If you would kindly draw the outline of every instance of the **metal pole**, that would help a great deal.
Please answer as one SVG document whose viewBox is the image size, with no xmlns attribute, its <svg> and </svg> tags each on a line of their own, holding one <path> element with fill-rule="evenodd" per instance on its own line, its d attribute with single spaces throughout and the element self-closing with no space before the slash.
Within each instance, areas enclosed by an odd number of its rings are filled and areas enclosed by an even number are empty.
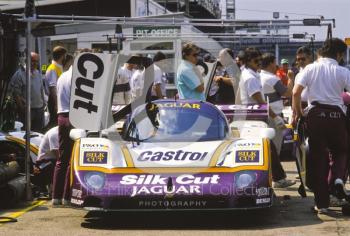
<svg viewBox="0 0 350 236">
<path fill-rule="evenodd" d="M 278 65 L 280 64 L 279 59 L 279 46 L 276 42 L 275 47 L 275 55 L 276 61 Z"/>
<path fill-rule="evenodd" d="M 31 79 L 30 81 L 31 73 L 31 22 L 27 20 L 27 25 L 26 46 L 27 50 L 26 57 L 27 55 L 26 62 L 26 119 L 25 123 L 26 127 L 25 144 L 25 151 L 26 149 L 25 155 L 26 163 L 25 161 L 26 183 L 26 200 L 31 202 L 32 198 L 33 200 L 32 195 L 30 177 L 31 158 L 30 153 L 30 144 L 31 116 Z"/>
<path fill-rule="evenodd" d="M 149 16 L 149 0 L 146 0 L 146 12 L 147 10 L 146 15 Z"/>
</svg>

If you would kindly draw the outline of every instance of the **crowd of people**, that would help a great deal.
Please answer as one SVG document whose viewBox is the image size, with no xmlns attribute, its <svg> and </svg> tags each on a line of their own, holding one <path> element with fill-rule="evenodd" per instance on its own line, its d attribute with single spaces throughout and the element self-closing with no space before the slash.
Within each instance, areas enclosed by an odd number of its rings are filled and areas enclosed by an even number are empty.
<svg viewBox="0 0 350 236">
<path fill-rule="evenodd" d="M 326 40 L 323 47 L 318 50 L 317 60 L 312 61 L 312 51 L 306 46 L 300 47 L 295 54 L 295 66 L 290 69 L 288 59 L 282 58 L 279 66 L 273 53 L 262 53 L 256 48 L 249 47 L 235 54 L 230 48 L 224 48 L 219 53 L 217 59 L 208 54 L 203 57 L 206 62 L 216 62 L 216 72 L 209 90 L 208 98 L 205 97 L 205 88 L 203 74 L 197 67 L 202 50 L 193 43 L 186 43 L 182 49 L 182 59 L 177 69 L 175 83 L 179 99 L 204 100 L 218 104 L 258 104 L 269 103 L 269 126 L 277 130 L 271 144 L 272 156 L 272 173 L 275 188 L 286 188 L 296 183 L 288 179 L 279 159 L 282 144 L 283 130 L 286 124 L 282 112 L 284 106 L 292 104 L 294 125 L 301 117 L 305 117 L 309 139 L 310 151 L 308 170 L 310 174 L 309 188 L 314 192 L 316 210 L 321 213 L 327 212 L 330 202 L 330 194 L 343 199 L 346 193 L 344 185 L 349 171 L 349 147 L 348 129 L 349 119 L 342 96 L 345 91 L 350 91 L 350 70 L 339 65 L 347 46 L 338 38 Z M 53 49 L 52 61 L 43 79 L 38 70 L 39 54 L 31 52 L 31 128 L 35 131 L 44 131 L 44 108 L 47 103 L 50 114 L 49 130 L 44 141 L 42 153 L 53 153 L 57 160 L 53 175 L 52 203 L 56 205 L 69 203 L 69 164 L 73 141 L 68 137 L 72 126 L 69 121 L 69 106 L 73 56 L 63 47 L 59 46 Z M 146 66 L 141 63 L 137 64 L 131 60 L 118 69 L 115 80 L 113 104 L 129 104 L 147 90 L 149 100 L 167 98 L 165 87 L 167 80 L 164 68 L 167 57 L 164 53 L 158 52 L 153 56 L 154 80 L 150 88 L 144 88 L 144 84 Z M 18 117 L 24 121 L 25 95 L 25 67 L 21 66 L 14 74 L 9 87 L 18 107 Z M 90 51 L 86 49 L 77 52 Z"/>
<path fill-rule="evenodd" d="M 339 199 L 344 199 L 347 195 L 345 184 L 349 173 L 349 142 L 348 135 L 350 118 L 347 114 L 346 105 L 343 100 L 344 95 L 350 88 L 350 71 L 346 68 L 339 65 L 342 61 L 347 48 L 346 44 L 338 38 L 325 40 L 323 47 L 318 50 L 317 60 L 313 62 L 311 50 L 307 47 L 300 47 L 296 53 L 296 60 L 297 68 L 289 68 L 289 63 L 287 59 L 282 59 L 279 68 L 274 54 L 268 53 L 262 54 L 257 48 L 247 48 L 238 54 L 236 60 L 231 52 L 231 63 L 235 62 L 240 69 L 241 73 L 240 77 L 229 77 L 233 95 L 237 92 L 234 85 L 238 85 L 240 93 L 236 97 L 236 103 L 247 104 L 259 104 L 269 102 L 269 125 L 277 131 L 272 143 L 272 175 L 275 182 L 274 187 L 281 188 L 293 185 L 296 181 L 288 180 L 279 159 L 282 139 L 282 131 L 285 127 L 282 111 L 285 104 L 292 102 L 294 127 L 299 119 L 303 117 L 306 121 L 306 127 L 309 138 L 310 152 L 307 169 L 309 178 L 308 187 L 314 192 L 315 204 L 314 210 L 320 213 L 327 213 L 330 205 L 330 197 L 333 196 Z M 185 45 L 183 52 L 183 62 L 186 66 L 187 71 L 179 67 L 177 77 L 177 88 L 182 99 L 198 99 L 204 96 L 201 77 L 195 75 L 198 50 L 193 44 L 190 51 Z M 213 80 L 217 83 L 210 90 L 209 97 L 213 98 L 219 90 L 218 77 Z"/>
</svg>

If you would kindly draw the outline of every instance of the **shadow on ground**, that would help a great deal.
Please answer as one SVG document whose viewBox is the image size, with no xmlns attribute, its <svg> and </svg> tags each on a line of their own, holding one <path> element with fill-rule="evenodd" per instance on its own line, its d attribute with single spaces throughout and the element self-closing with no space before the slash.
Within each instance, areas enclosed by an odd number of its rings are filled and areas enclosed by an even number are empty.
<svg viewBox="0 0 350 236">
<path fill-rule="evenodd" d="M 313 199 L 311 196 L 304 198 L 290 196 L 286 197 L 281 196 L 275 200 L 275 204 L 272 208 L 260 210 L 240 211 L 197 211 L 173 212 L 169 211 L 165 212 L 119 212 L 107 213 L 89 212 L 85 217 L 85 221 L 81 225 L 82 227 L 98 229 L 148 229 L 152 230 L 157 229 L 175 229 L 194 230 L 203 229 L 207 230 L 240 229 L 257 229 L 284 228 L 301 226 L 319 224 L 323 222 L 311 209 Z"/>
</svg>

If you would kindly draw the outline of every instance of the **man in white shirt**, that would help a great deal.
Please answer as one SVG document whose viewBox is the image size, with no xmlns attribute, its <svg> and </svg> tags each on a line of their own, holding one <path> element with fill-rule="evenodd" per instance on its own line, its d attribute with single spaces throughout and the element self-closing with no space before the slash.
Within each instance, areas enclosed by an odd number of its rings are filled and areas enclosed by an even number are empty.
<svg viewBox="0 0 350 236">
<path fill-rule="evenodd" d="M 348 143 L 348 136 L 346 124 L 345 109 L 344 103 L 341 95 L 344 89 L 350 91 L 350 71 L 343 67 L 339 66 L 338 62 L 343 58 L 343 55 L 347 49 L 347 45 L 341 40 L 336 38 L 326 40 L 320 51 L 320 57 L 316 62 L 305 67 L 300 76 L 293 89 L 293 122 L 296 123 L 303 113 L 301 106 L 301 94 L 304 88 L 308 87 L 308 102 L 310 106 L 306 119 L 309 137 L 310 155 L 310 170 L 312 174 L 311 184 L 313 189 L 316 204 L 315 209 L 320 213 L 327 213 L 330 202 L 329 189 L 336 196 L 341 199 L 345 197 L 344 181 L 347 163 Z M 331 153 L 332 165 L 330 165 L 329 152 Z M 328 180 L 329 169 L 332 174 Z"/>
<path fill-rule="evenodd" d="M 71 83 L 73 70 L 72 66 L 59 77 L 57 84 L 57 106 L 58 112 L 59 152 L 59 156 L 55 167 L 53 181 L 53 191 L 52 204 L 55 205 L 65 204 L 69 204 L 70 200 L 70 172 L 68 171 L 70 168 L 70 160 L 74 142 L 70 139 L 69 134 L 72 128 L 73 128 L 69 120 L 70 98 Z M 75 56 L 76 56 L 80 53 L 91 51 L 88 49 L 80 49 L 76 51 Z"/>
<path fill-rule="evenodd" d="M 312 63 L 312 54 L 311 50 L 307 47 L 305 46 L 299 47 L 296 53 L 296 61 L 299 68 L 299 71 L 297 75 L 296 73 L 295 80 L 296 81 L 298 81 L 300 79 L 300 75 L 303 70 L 307 65 Z M 304 108 L 308 106 L 307 101 L 308 100 L 308 96 L 307 87 L 305 87 L 301 95 L 302 107 Z"/>
<path fill-rule="evenodd" d="M 130 104 L 131 102 L 131 92 L 130 81 L 135 69 L 135 64 L 127 63 L 126 63 L 118 70 L 117 74 L 116 83 L 114 87 L 114 91 L 113 102 L 114 105 L 119 104 L 125 105 L 126 104 Z"/>
<path fill-rule="evenodd" d="M 145 72 L 145 68 L 142 66 L 138 65 L 135 69 L 130 81 L 131 92 L 132 100 L 134 100 L 142 95 L 144 86 Z"/>
<path fill-rule="evenodd" d="M 292 93 L 294 82 L 291 78 L 288 78 L 288 83 L 287 87 L 283 84 L 281 80 L 276 76 L 277 65 L 275 56 L 271 53 L 265 53 L 262 57 L 262 69 L 260 73 L 261 82 L 264 95 L 266 100 L 268 100 L 270 108 L 277 116 L 282 116 L 283 104 L 282 96 L 286 97 L 290 97 Z M 275 144 L 278 155 L 280 154 L 281 146 L 282 144 L 283 134 L 282 130 L 275 127 L 275 123 L 271 120 L 269 120 L 269 126 L 275 129 L 276 134 L 273 140 L 274 144 Z"/>
<path fill-rule="evenodd" d="M 259 104 L 266 103 L 263 97 L 262 87 L 258 70 L 260 70 L 261 64 L 261 54 L 259 50 L 255 48 L 247 48 L 245 51 L 245 66 L 243 69 L 239 85 L 242 104 Z M 275 145 L 271 145 L 272 153 L 271 161 L 273 181 L 275 182 L 274 187 L 279 188 L 284 188 L 295 184 L 295 181 L 291 181 L 286 179 L 286 174 L 280 162 L 276 149 Z M 283 119 L 272 111 L 272 109 L 269 109 L 269 114 L 274 124 L 278 129 L 282 129 L 285 127 Z"/>
<path fill-rule="evenodd" d="M 163 65 L 166 58 L 165 54 L 164 54 L 161 52 L 157 52 L 153 58 L 154 72 L 154 81 L 151 92 L 151 99 L 154 100 L 161 99 L 165 97 L 166 95 L 165 91 L 166 79 L 162 70 Z"/>
<path fill-rule="evenodd" d="M 45 159 L 48 160 L 54 160 L 58 159 L 58 151 L 59 147 L 58 136 L 58 126 L 56 126 L 47 131 L 43 137 L 39 147 L 38 157 L 37 161 Z"/>
</svg>

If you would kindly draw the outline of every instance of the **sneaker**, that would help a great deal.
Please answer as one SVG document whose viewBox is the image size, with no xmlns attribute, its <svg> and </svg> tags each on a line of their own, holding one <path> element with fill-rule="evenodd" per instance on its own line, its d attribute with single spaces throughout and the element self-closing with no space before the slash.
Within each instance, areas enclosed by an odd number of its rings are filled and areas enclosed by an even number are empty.
<svg viewBox="0 0 350 236">
<path fill-rule="evenodd" d="M 70 200 L 64 199 L 63 198 L 62 203 L 64 206 L 70 206 Z"/>
<path fill-rule="evenodd" d="M 335 191 L 335 196 L 339 199 L 343 199 L 347 197 L 347 195 L 343 180 L 339 178 L 337 178 L 334 183 Z"/>
<path fill-rule="evenodd" d="M 296 181 L 286 179 L 285 177 L 284 179 L 282 179 L 278 181 L 277 180 L 274 184 L 274 188 L 286 188 L 295 184 L 296 184 Z"/>
<path fill-rule="evenodd" d="M 330 195 L 330 207 L 341 207 L 347 204 L 347 201 L 344 199 L 339 199 L 335 196 L 334 195 Z"/>
<path fill-rule="evenodd" d="M 314 211 L 318 214 L 325 214 L 329 213 L 329 209 L 327 208 L 319 208 L 316 206 L 314 206 Z"/>
<path fill-rule="evenodd" d="M 54 206 L 61 205 L 62 204 L 62 200 L 60 199 L 52 199 L 52 205 Z"/>
</svg>

